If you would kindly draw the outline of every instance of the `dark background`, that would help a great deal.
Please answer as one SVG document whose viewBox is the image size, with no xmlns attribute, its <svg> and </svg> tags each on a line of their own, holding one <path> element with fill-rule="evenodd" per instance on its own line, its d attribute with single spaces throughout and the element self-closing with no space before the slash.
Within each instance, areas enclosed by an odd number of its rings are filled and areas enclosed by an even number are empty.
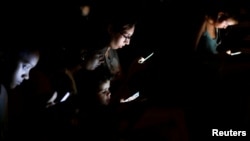
<svg viewBox="0 0 250 141">
<path fill-rule="evenodd" d="M 119 51 L 122 64 L 125 71 L 133 60 L 138 56 L 145 56 L 154 51 L 155 55 L 153 56 L 148 69 L 144 71 L 141 77 L 142 89 L 142 93 L 151 99 L 152 103 L 156 105 L 170 107 L 180 107 L 184 111 L 186 121 L 190 134 L 194 139 L 205 136 L 209 136 L 212 128 L 243 130 L 249 125 L 249 117 L 250 59 L 250 11 L 248 2 L 245 0 L 222 0 L 218 2 L 206 0 L 193 0 L 191 1 L 181 0 L 94 0 L 90 3 L 94 5 L 96 14 L 102 18 L 111 13 L 120 14 L 116 11 L 122 10 L 124 12 L 134 12 L 140 16 L 131 45 Z M 79 3 L 70 1 L 47 1 L 16 1 L 1 2 L 2 16 L 2 47 L 18 47 L 21 40 L 24 40 L 42 48 L 45 57 L 40 62 L 41 67 L 47 62 L 46 55 L 52 55 L 59 56 L 61 52 L 56 52 L 64 47 L 64 43 L 69 43 L 79 36 Z M 215 7 L 218 5 L 223 6 L 236 14 L 239 19 L 239 25 L 229 28 L 226 32 L 228 33 L 224 41 L 226 47 L 236 50 L 244 49 L 247 52 L 237 56 L 227 57 L 223 65 L 223 70 L 218 74 L 204 68 L 198 64 L 198 60 L 193 55 L 192 45 L 196 31 L 204 13 L 208 9 Z"/>
</svg>

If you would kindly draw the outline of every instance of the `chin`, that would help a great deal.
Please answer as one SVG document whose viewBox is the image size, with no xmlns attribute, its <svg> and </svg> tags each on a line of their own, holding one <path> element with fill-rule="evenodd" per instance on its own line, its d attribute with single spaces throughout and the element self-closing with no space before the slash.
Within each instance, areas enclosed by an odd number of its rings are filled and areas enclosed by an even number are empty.
<svg viewBox="0 0 250 141">
<path fill-rule="evenodd" d="M 109 105 L 109 102 L 102 102 L 102 105 L 105 106 Z"/>
<path fill-rule="evenodd" d="M 11 84 L 10 87 L 10 89 L 13 89 L 18 86 L 15 84 Z"/>
<path fill-rule="evenodd" d="M 95 70 L 95 67 L 91 68 L 87 69 L 91 71 Z"/>
</svg>

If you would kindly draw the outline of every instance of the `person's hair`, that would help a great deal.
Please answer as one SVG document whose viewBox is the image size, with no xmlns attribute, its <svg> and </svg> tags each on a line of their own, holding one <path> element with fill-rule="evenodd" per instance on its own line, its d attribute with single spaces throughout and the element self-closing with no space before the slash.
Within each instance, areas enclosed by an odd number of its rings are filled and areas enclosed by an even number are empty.
<svg viewBox="0 0 250 141">
<path fill-rule="evenodd" d="M 221 22 L 230 18 L 235 19 L 233 20 L 237 21 L 237 17 L 234 15 L 225 11 L 218 11 L 213 13 L 209 13 L 206 15 L 214 21 Z"/>
<path fill-rule="evenodd" d="M 99 86 L 105 82 L 109 80 L 110 81 L 112 77 L 112 75 L 103 69 L 97 69 L 95 72 L 95 73 L 92 78 L 91 81 L 90 81 L 95 91 L 95 93 L 99 91 Z"/>
<path fill-rule="evenodd" d="M 128 29 L 136 25 L 137 21 L 137 16 L 135 15 L 133 15 L 129 13 L 125 13 L 120 15 L 119 14 L 115 16 L 111 17 L 110 22 L 108 24 L 112 32 L 118 33 Z"/>
<path fill-rule="evenodd" d="M 237 20 L 237 12 L 233 9 L 225 4 L 224 2 L 214 1 L 215 2 L 209 1 L 211 2 L 206 3 L 206 7 L 203 9 L 205 14 L 206 15 L 215 21 L 222 22 L 224 20 L 229 19 L 227 18 L 232 18 L 236 20 Z M 224 14 L 219 14 L 219 13 L 223 13 Z"/>
<path fill-rule="evenodd" d="M 2 50 L 1 63 L 7 65 L 5 66 L 10 66 L 14 64 L 15 66 L 15 63 L 21 59 L 23 59 L 25 56 L 35 53 L 39 54 L 40 52 L 40 51 L 38 47 L 30 46 L 25 46 L 23 47 L 14 48 L 12 47 L 5 48 Z M 9 65 L 5 64 L 8 63 Z"/>
<path fill-rule="evenodd" d="M 89 72 L 87 72 L 87 75 L 82 75 L 84 76 L 78 75 L 78 76 L 76 80 L 77 82 L 77 86 L 79 94 L 85 99 L 90 103 L 87 103 L 91 105 L 94 104 L 98 104 L 96 100 L 97 93 L 99 90 L 100 85 L 107 81 L 110 81 L 113 77 L 111 73 L 105 68 L 100 67 L 100 68 L 97 69 L 93 71 Z"/>
</svg>

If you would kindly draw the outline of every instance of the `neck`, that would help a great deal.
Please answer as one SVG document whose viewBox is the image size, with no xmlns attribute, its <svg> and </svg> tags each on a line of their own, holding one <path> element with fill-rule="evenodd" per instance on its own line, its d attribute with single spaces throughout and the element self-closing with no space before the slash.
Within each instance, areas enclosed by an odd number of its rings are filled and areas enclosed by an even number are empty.
<svg viewBox="0 0 250 141">
<path fill-rule="evenodd" d="M 105 53 L 105 56 L 108 57 L 110 49 L 112 48 L 110 47 L 108 47 Z"/>
</svg>

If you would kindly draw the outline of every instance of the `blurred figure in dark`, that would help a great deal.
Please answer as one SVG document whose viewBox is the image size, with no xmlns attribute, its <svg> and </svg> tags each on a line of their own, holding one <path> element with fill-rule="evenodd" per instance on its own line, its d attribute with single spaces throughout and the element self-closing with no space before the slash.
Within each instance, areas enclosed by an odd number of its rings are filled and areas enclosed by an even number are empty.
<svg viewBox="0 0 250 141">
<path fill-rule="evenodd" d="M 61 65 L 54 70 L 49 77 L 50 77 L 50 81 L 52 86 L 52 90 L 50 96 L 47 100 L 46 107 L 47 108 L 46 113 L 48 122 L 51 127 L 50 131 L 47 136 L 53 140 L 55 138 L 72 138 L 76 131 L 75 129 L 79 127 L 74 117 L 78 115 L 79 110 L 78 105 L 79 98 L 81 94 L 78 90 L 76 79 L 78 78 L 77 74 L 83 74 L 93 71 L 99 67 L 100 65 L 104 63 L 104 54 L 107 48 L 101 48 L 95 46 L 95 44 L 89 44 L 92 42 L 81 40 L 79 44 L 72 43 L 65 46 L 67 46 L 63 52 L 62 58 L 60 59 Z M 80 101 L 84 103 L 86 101 Z M 53 132 L 54 129 L 57 132 Z M 81 79 L 85 79 L 84 77 Z"/>
<path fill-rule="evenodd" d="M 222 40 L 221 29 L 225 29 L 230 26 L 232 26 L 238 24 L 238 20 L 230 13 L 222 9 L 218 9 L 214 10 L 214 9 L 210 11 L 206 13 L 206 14 L 198 32 L 195 41 L 195 50 L 200 54 L 204 56 L 208 56 L 215 55 L 219 54 L 219 44 L 220 46 Z"/>
<path fill-rule="evenodd" d="M 0 103 L 0 117 L 1 140 L 7 140 L 9 135 L 10 136 L 12 136 L 12 132 L 15 127 L 12 123 L 12 120 L 9 120 L 8 113 L 8 106 L 12 107 L 13 106 L 9 104 L 15 104 L 16 103 L 12 103 L 10 96 L 13 92 L 14 89 L 18 86 L 22 84 L 22 82 L 29 79 L 30 71 L 37 65 L 40 56 L 37 48 L 33 46 L 27 46 L 27 43 L 26 46 L 24 45 L 25 47 L 19 47 L 18 49 L 14 49 L 10 47 L 4 51 L 2 52 L 3 56 L 1 56 L 1 66 L 4 66 L 1 70 L 1 75 L 0 79 L 1 84 Z M 11 122 L 9 128 L 7 128 L 8 126 L 8 121 Z M 7 135 L 8 132 L 8 136 L 5 135 Z"/>
<path fill-rule="evenodd" d="M 90 71 L 76 75 L 76 82 L 78 87 L 79 96 L 77 100 L 79 109 L 79 114 L 77 119 L 79 123 L 78 135 L 80 139 L 90 138 L 92 140 L 108 140 L 115 141 L 117 128 L 116 125 L 118 125 L 116 119 L 114 111 L 110 105 L 111 96 L 110 88 L 112 75 L 105 69 L 100 68 L 93 71 Z M 91 135 L 96 134 L 96 137 Z"/>
</svg>

